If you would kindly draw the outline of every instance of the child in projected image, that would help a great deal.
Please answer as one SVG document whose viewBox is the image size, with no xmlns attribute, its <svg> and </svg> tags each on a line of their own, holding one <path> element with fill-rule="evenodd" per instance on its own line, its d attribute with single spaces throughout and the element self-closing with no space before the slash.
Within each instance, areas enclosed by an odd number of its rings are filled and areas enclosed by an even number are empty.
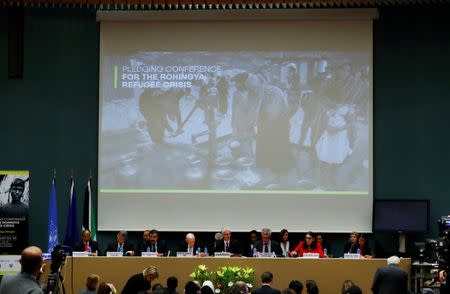
<svg viewBox="0 0 450 294">
<path fill-rule="evenodd" d="M 354 113 L 354 108 L 348 105 L 343 105 L 335 109 L 331 109 L 326 112 L 326 128 L 319 138 L 315 146 L 316 154 L 319 161 L 320 176 L 321 186 L 329 190 L 339 189 L 339 183 L 337 183 L 338 169 L 341 164 L 352 154 L 352 149 L 350 143 L 350 139 L 347 120 L 351 119 Z"/>
</svg>

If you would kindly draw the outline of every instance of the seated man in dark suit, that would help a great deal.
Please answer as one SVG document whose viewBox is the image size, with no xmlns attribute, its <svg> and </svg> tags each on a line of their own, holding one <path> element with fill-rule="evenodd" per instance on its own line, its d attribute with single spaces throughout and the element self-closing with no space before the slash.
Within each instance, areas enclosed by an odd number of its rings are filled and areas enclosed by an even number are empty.
<svg viewBox="0 0 450 294">
<path fill-rule="evenodd" d="M 372 289 L 373 294 L 408 294 L 408 274 L 404 271 L 398 268 L 398 264 L 400 263 L 400 259 L 396 256 L 392 256 L 387 259 L 388 265 L 378 268 L 375 274 L 372 285 L 371 289 Z"/>
<path fill-rule="evenodd" d="M 141 255 L 143 251 L 144 252 L 157 252 L 159 256 L 163 256 L 167 254 L 167 250 L 166 243 L 164 240 L 159 240 L 159 233 L 157 230 L 153 229 L 151 230 L 145 230 L 143 234 L 143 240 L 138 249 L 138 251 L 137 255 Z"/>
<path fill-rule="evenodd" d="M 81 237 L 81 241 L 76 244 L 73 249 L 73 251 L 77 251 L 81 252 L 82 251 L 89 252 L 91 256 L 100 255 L 98 249 L 98 243 L 95 241 L 91 240 L 91 234 L 90 230 L 86 229 L 82 231 Z"/>
<path fill-rule="evenodd" d="M 150 232 L 150 237 L 151 249 L 150 247 L 151 252 L 156 252 L 159 254 L 158 255 L 162 256 L 167 254 L 167 250 L 166 241 L 164 240 L 159 239 L 159 233 L 156 229 L 152 229 Z"/>
<path fill-rule="evenodd" d="M 143 239 L 142 241 L 138 246 L 136 250 L 136 255 L 141 256 L 142 252 L 150 252 L 151 245 L 150 242 L 150 230 L 144 230 L 143 235 Z"/>
<path fill-rule="evenodd" d="M 196 238 L 194 234 L 192 233 L 188 233 L 184 241 L 180 246 L 178 249 L 178 251 L 182 252 L 186 252 L 191 253 L 194 255 L 203 256 L 205 256 L 209 255 L 203 252 L 200 252 L 200 254 L 197 254 L 197 250 L 202 250 L 202 248 L 198 242 L 197 243 Z"/>
<path fill-rule="evenodd" d="M 239 244 L 238 240 L 231 239 L 231 232 L 230 228 L 226 228 L 222 230 L 222 234 L 223 238 L 215 241 L 215 252 L 228 252 L 235 256 L 239 256 L 242 255 L 242 249 Z"/>
<path fill-rule="evenodd" d="M 269 253 L 273 252 L 277 256 L 282 256 L 282 251 L 280 246 L 278 242 L 271 240 L 271 230 L 267 228 L 263 228 L 261 232 L 261 240 L 257 241 L 254 246 L 257 252 L 265 253 Z"/>
<path fill-rule="evenodd" d="M 127 240 L 128 233 L 125 231 L 120 231 L 117 235 L 116 242 L 112 243 L 109 244 L 107 248 L 106 252 L 122 252 L 124 256 L 131 256 L 135 255 L 134 251 L 134 247 L 133 244 L 129 243 Z"/>
<path fill-rule="evenodd" d="M 261 276 L 262 285 L 261 288 L 257 288 L 251 293 L 256 294 L 281 294 L 281 292 L 279 290 L 271 288 L 271 286 L 273 278 L 273 274 L 270 272 L 264 272 Z"/>
</svg>

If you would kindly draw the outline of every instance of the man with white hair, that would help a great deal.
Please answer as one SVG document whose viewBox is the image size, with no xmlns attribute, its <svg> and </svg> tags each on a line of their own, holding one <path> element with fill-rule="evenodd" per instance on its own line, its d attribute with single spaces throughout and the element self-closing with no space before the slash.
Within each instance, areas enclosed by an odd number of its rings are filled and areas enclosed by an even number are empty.
<svg viewBox="0 0 450 294">
<path fill-rule="evenodd" d="M 225 228 L 222 230 L 222 234 L 223 238 L 219 240 L 216 240 L 215 245 L 215 252 L 228 252 L 232 254 L 238 256 L 238 255 L 242 255 L 242 251 L 238 241 L 234 239 L 231 238 L 231 229 L 229 228 Z"/>
<path fill-rule="evenodd" d="M 388 265 L 378 268 L 375 274 L 372 285 L 371 289 L 374 294 L 404 294 L 408 293 L 408 275 L 405 271 L 401 270 L 398 266 L 400 262 L 400 258 L 396 256 L 392 256 L 387 259 Z"/>
<path fill-rule="evenodd" d="M 278 242 L 271 240 L 271 230 L 268 228 L 263 228 L 261 231 L 261 240 L 256 242 L 254 246 L 257 252 L 264 253 L 273 253 L 277 256 L 282 256 L 282 251 L 280 246 Z"/>
<path fill-rule="evenodd" d="M 198 249 L 202 250 L 202 249 L 196 240 L 196 238 L 194 234 L 192 233 L 188 233 L 186 236 L 184 241 L 182 245 L 180 246 L 179 251 L 191 253 L 194 255 L 196 255 L 196 250 Z M 204 254 L 200 254 L 203 256 L 204 256 Z"/>
</svg>

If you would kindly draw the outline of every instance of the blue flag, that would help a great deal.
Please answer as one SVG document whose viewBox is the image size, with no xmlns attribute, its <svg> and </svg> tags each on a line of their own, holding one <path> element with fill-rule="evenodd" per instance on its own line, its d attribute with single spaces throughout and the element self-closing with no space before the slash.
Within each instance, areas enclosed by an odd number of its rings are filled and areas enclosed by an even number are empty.
<svg viewBox="0 0 450 294">
<path fill-rule="evenodd" d="M 79 233 L 80 227 L 78 227 L 78 220 L 77 205 L 76 192 L 74 186 L 74 181 L 72 178 L 71 182 L 70 197 L 70 204 L 69 208 L 68 217 L 67 227 L 65 239 L 65 245 L 69 246 L 73 248 L 78 241 L 79 241 Z"/>
<path fill-rule="evenodd" d="M 54 247 L 54 246 L 58 244 L 59 243 L 58 238 L 58 220 L 57 215 L 56 192 L 56 188 L 55 179 L 53 179 L 50 194 L 49 207 L 48 230 L 48 247 L 47 252 L 51 253 Z"/>
</svg>

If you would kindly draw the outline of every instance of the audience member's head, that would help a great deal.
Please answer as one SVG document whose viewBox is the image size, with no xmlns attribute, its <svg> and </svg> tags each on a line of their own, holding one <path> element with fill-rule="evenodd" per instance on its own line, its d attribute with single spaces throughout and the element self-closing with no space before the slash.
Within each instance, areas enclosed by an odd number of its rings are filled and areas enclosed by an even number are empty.
<svg viewBox="0 0 450 294">
<path fill-rule="evenodd" d="M 240 290 L 239 289 L 236 285 L 233 285 L 233 286 L 226 289 L 224 294 L 241 294 Z"/>
<path fill-rule="evenodd" d="M 172 289 L 175 290 L 178 286 L 178 279 L 176 277 L 172 276 L 170 276 L 169 278 L 168 276 L 167 283 L 167 287 L 168 289 Z"/>
<path fill-rule="evenodd" d="M 199 285 L 193 281 L 189 281 L 185 284 L 184 293 L 187 294 L 197 294 L 197 293 L 200 289 Z"/>
<path fill-rule="evenodd" d="M 163 285 L 159 283 L 156 283 L 152 286 L 151 290 L 154 291 L 158 289 L 164 289 Z"/>
<path fill-rule="evenodd" d="M 263 272 L 261 276 L 261 280 L 263 284 L 264 283 L 268 284 L 272 283 L 273 278 L 273 274 L 270 272 Z"/>
<path fill-rule="evenodd" d="M 250 291 L 249 290 L 247 285 L 248 284 L 243 281 L 238 281 L 235 283 L 235 287 L 240 291 L 238 292 L 242 294 L 246 294 Z"/>
<path fill-rule="evenodd" d="M 109 283 L 102 282 L 99 286 L 97 292 L 97 294 L 117 294 L 117 292 L 113 284 Z"/>
<path fill-rule="evenodd" d="M 307 294 L 319 294 L 319 290 L 317 284 L 314 280 L 307 280 L 306 283 L 306 290 Z"/>
<path fill-rule="evenodd" d="M 341 293 L 344 294 L 345 294 L 348 289 L 349 288 L 354 285 L 353 281 L 349 280 L 345 280 L 343 283 L 341 290 Z"/>
<path fill-rule="evenodd" d="M 296 294 L 296 293 L 293 289 L 289 288 L 286 288 L 282 290 L 281 293 L 282 294 Z"/>
<path fill-rule="evenodd" d="M 92 291 L 96 291 L 99 283 L 99 276 L 95 274 L 91 274 L 87 277 L 86 288 L 87 290 Z"/>
<path fill-rule="evenodd" d="M 356 285 L 353 285 L 349 287 L 344 294 L 362 294 L 362 292 L 361 288 Z"/>
<path fill-rule="evenodd" d="M 22 272 L 27 273 L 35 277 L 39 275 L 41 268 L 43 264 L 42 254 L 42 250 L 38 247 L 34 246 L 31 246 L 24 249 L 21 254 L 21 258 L 20 260 Z"/>
<path fill-rule="evenodd" d="M 392 256 L 387 259 L 387 264 L 389 265 L 398 266 L 400 262 L 400 258 L 397 256 Z"/>
<path fill-rule="evenodd" d="M 150 283 L 154 280 L 159 277 L 159 274 L 156 267 L 154 266 L 149 266 L 143 270 L 143 275 L 146 280 Z"/>
<path fill-rule="evenodd" d="M 292 280 L 289 284 L 289 288 L 295 291 L 296 294 L 301 294 L 303 290 L 304 286 L 303 283 L 297 280 Z"/>
<path fill-rule="evenodd" d="M 201 294 L 214 294 L 214 287 L 213 283 L 209 280 L 207 280 L 203 282 L 201 289 Z"/>
</svg>

